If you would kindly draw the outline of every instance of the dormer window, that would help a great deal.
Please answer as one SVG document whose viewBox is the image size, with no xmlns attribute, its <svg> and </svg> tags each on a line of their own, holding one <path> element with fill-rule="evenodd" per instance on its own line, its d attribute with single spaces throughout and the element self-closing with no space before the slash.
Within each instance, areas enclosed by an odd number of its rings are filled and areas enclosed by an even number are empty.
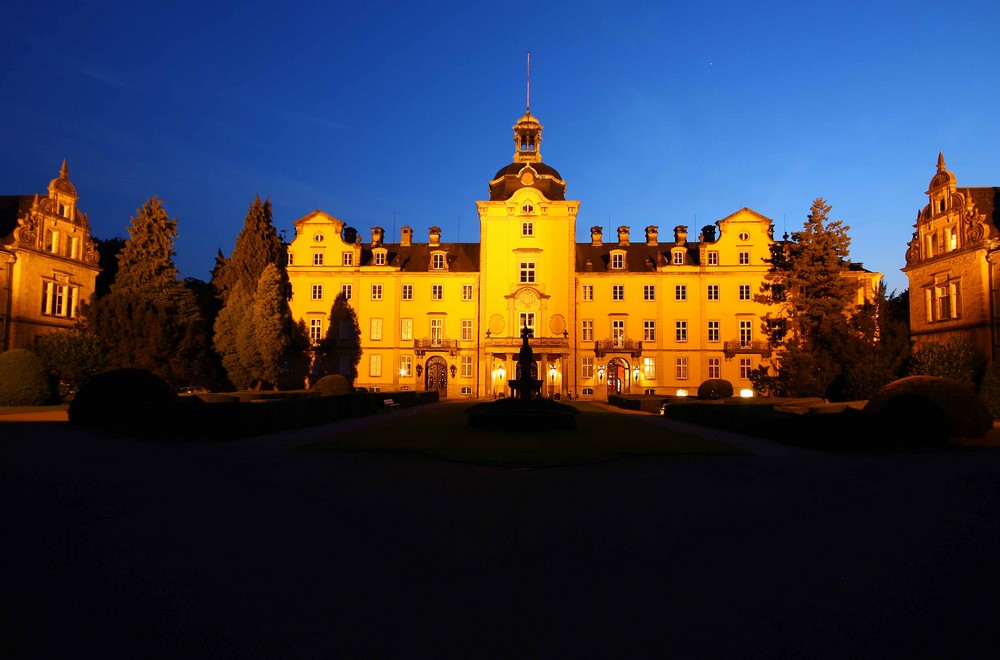
<svg viewBox="0 0 1000 660">
<path fill-rule="evenodd" d="M 432 269 L 436 270 L 440 270 L 444 269 L 445 263 L 445 255 L 441 253 L 436 253 L 432 255 Z"/>
<path fill-rule="evenodd" d="M 672 252 L 672 265 L 684 265 L 684 251 L 680 250 Z"/>
<path fill-rule="evenodd" d="M 624 254 L 620 253 L 613 253 L 611 256 L 611 268 L 614 269 L 619 270 L 624 268 Z"/>
<path fill-rule="evenodd" d="M 374 265 L 379 266 L 385 266 L 387 260 L 386 253 L 384 250 L 374 251 Z"/>
</svg>

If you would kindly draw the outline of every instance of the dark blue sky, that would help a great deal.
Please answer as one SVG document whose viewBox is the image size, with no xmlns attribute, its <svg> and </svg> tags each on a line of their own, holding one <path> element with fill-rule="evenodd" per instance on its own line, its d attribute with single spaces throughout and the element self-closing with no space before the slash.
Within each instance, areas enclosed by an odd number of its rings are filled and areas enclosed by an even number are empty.
<svg viewBox="0 0 1000 660">
<path fill-rule="evenodd" d="M 511 126 L 524 111 L 524 58 L 532 50 L 532 111 L 545 125 L 542 155 L 568 181 L 568 196 L 583 201 L 577 226 L 583 241 L 591 225 L 659 225 L 666 236 L 677 223 L 699 228 L 746 206 L 774 219 L 778 232 L 800 228 L 814 196 L 826 197 L 836 217 L 851 225 L 852 258 L 886 274 L 890 288 L 906 289 L 903 254 L 940 149 L 961 185 L 1000 185 L 1000 134 L 997 130 L 1000 13 L 993 2 L 706 2 L 433 3 L 19 2 L 4 11 L 8 26 L 0 53 L 0 195 L 42 192 L 65 156 L 97 237 L 125 236 L 130 214 L 155 193 L 179 222 L 176 260 L 183 275 L 207 279 L 218 247 L 229 254 L 254 194 L 272 197 L 278 229 L 317 208 L 361 229 L 411 225 L 420 241 L 431 224 L 443 226 L 445 241 L 478 239 L 475 200 L 485 198 L 489 178 L 512 158 Z"/>
</svg>

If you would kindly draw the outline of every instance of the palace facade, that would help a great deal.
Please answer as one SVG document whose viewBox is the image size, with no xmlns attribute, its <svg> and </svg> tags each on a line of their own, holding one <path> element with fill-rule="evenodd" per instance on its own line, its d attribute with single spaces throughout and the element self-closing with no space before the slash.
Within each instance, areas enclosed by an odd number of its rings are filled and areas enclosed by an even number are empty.
<svg viewBox="0 0 1000 660">
<path fill-rule="evenodd" d="M 94 293 L 99 259 L 96 247 L 91 239 L 88 216 L 77 208 L 77 191 L 69 179 L 65 160 L 58 176 L 49 183 L 47 194 L 0 196 L 0 352 L 15 348 L 34 350 L 40 337 L 57 329 L 72 328 L 79 313 L 79 305 Z"/>
<path fill-rule="evenodd" d="M 514 375 L 522 327 L 532 328 L 538 378 L 544 381 L 543 395 L 606 399 L 609 394 L 692 392 L 707 378 L 725 378 L 738 389 L 750 387 L 749 371 L 773 357 L 762 331 L 763 316 L 773 309 L 758 300 L 774 238 L 772 220 L 745 207 L 694 234 L 681 224 L 662 237 L 656 224 L 636 231 L 621 225 L 614 237 L 605 237 L 600 226 L 591 227 L 591 242 L 576 243 L 579 201 L 566 199 L 566 183 L 556 169 L 541 161 L 542 126 L 529 110 L 514 126 L 515 157 L 489 181 L 489 199 L 477 202 L 480 227 L 479 243 L 447 242 L 438 227 L 429 227 L 426 242 L 415 242 L 412 227 L 402 227 L 398 242 L 389 242 L 380 226 L 364 237 L 340 220 L 319 210 L 294 221 L 295 236 L 289 246 L 287 270 L 292 289 L 292 317 L 305 323 L 313 342 L 324 338 L 334 297 L 343 291 L 359 318 L 363 353 L 355 385 L 384 390 L 436 389 L 448 397 L 491 398 L 509 392 L 506 380 Z M 863 301 L 881 275 L 856 269 L 847 274 L 858 281 L 858 303 Z"/>
<path fill-rule="evenodd" d="M 928 203 L 918 212 L 912 238 L 908 245 L 905 272 L 908 278 L 910 295 L 910 330 L 916 348 L 927 343 L 945 343 L 952 338 L 969 339 L 991 362 L 998 356 L 998 302 L 996 290 L 1000 277 L 997 262 L 1000 242 L 1000 187 L 958 187 L 955 175 L 947 169 L 943 154 L 939 153 L 936 171 L 927 189 Z"/>
</svg>

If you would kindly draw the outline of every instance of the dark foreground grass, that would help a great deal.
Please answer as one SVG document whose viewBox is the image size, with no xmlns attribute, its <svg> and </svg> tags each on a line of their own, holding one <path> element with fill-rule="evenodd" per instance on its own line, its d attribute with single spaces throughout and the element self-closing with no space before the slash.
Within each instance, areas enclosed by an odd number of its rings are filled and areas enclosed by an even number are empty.
<svg viewBox="0 0 1000 660">
<path fill-rule="evenodd" d="M 541 433 L 520 433 L 474 429 L 467 426 L 466 410 L 474 404 L 467 402 L 446 402 L 415 416 L 405 416 L 365 429 L 349 431 L 309 444 L 304 448 L 317 450 L 392 451 L 419 453 L 451 460 L 504 465 L 551 466 L 600 461 L 627 455 L 714 454 L 738 454 L 742 452 L 726 445 L 686 434 L 671 431 L 643 422 L 634 415 L 618 413 L 592 404 L 577 401 L 572 404 L 580 410 L 576 429 Z"/>
</svg>

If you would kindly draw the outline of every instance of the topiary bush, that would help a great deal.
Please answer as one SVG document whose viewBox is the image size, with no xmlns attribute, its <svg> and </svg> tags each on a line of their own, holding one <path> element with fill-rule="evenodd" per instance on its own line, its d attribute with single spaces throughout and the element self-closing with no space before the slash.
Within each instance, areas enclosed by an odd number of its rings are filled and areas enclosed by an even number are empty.
<svg viewBox="0 0 1000 660">
<path fill-rule="evenodd" d="M 52 404 L 54 393 L 50 376 L 42 360 L 32 352 L 25 349 L 13 349 L 0 354 L 0 405 L 11 406 L 32 406 Z"/>
<path fill-rule="evenodd" d="M 976 395 L 969 385 L 952 379 L 933 376 L 910 376 L 892 382 L 880 389 L 869 401 L 865 408 L 865 412 L 880 414 L 890 422 L 889 431 L 904 434 L 918 444 L 942 444 L 950 437 L 980 438 L 992 427 L 993 417 Z"/>
<path fill-rule="evenodd" d="M 734 394 L 734 389 L 732 383 L 727 380 L 721 379 L 710 379 L 702 382 L 698 389 L 698 395 L 699 399 L 712 399 L 731 398 Z"/>
<path fill-rule="evenodd" d="M 177 401 L 179 397 L 166 381 L 145 370 L 129 368 L 108 371 L 94 376 L 83 385 L 69 406 L 68 416 L 71 423 L 101 425 L 127 424 L 141 417 L 137 408 L 147 404 L 167 404 Z"/>
<path fill-rule="evenodd" d="M 318 390 L 322 395 L 327 396 L 350 394 L 355 390 L 345 376 L 337 374 L 332 374 L 321 377 L 314 385 L 312 389 Z"/>
</svg>

